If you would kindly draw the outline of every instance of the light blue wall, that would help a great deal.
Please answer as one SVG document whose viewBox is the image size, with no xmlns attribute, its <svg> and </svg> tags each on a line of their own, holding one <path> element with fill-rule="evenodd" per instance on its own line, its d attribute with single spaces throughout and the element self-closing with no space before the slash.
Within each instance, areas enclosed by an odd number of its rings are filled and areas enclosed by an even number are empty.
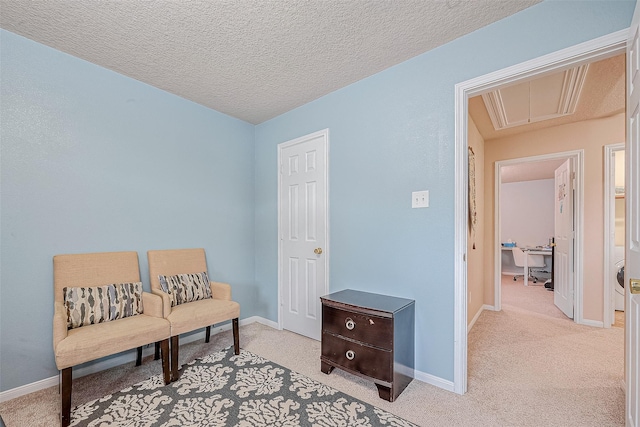
<svg viewBox="0 0 640 427">
<path fill-rule="evenodd" d="M 330 291 L 352 288 L 416 299 L 416 369 L 447 380 L 453 380 L 454 264 L 454 84 L 628 27 L 630 23 L 635 2 L 564 2 L 548 1 L 291 111 L 256 127 L 255 205 L 256 213 L 256 279 L 265 308 L 262 316 L 277 320 L 277 144 L 326 128 L 330 128 Z M 430 190 L 430 208 L 410 209 L 410 194 L 417 190 Z"/>
<path fill-rule="evenodd" d="M 138 250 L 142 277 L 148 289 L 147 249 L 204 246 L 213 278 L 234 283 L 234 296 L 242 305 L 242 317 L 256 315 L 277 321 L 277 198 L 276 144 L 325 128 L 330 128 L 331 291 L 350 287 L 417 299 L 417 369 L 442 378 L 453 380 L 454 85 L 459 82 L 627 27 L 635 2 L 562 2 L 548 1 L 255 127 L 4 31 L 0 31 L 0 191 L 0 392 L 56 375 L 51 345 L 52 256 L 59 253 L 123 250 Z M 410 192 L 430 189 L 431 208 L 410 210 Z"/>
<path fill-rule="evenodd" d="M 212 279 L 233 283 L 234 298 L 240 302 L 244 318 L 255 310 L 254 259 L 254 126 L 5 31 L 1 31 L 1 109 L 1 189 L 0 390 L 5 390 L 57 375 L 52 349 L 52 258 L 54 254 L 130 250 L 138 251 L 143 285 L 149 289 L 146 250 L 204 246 Z"/>
</svg>

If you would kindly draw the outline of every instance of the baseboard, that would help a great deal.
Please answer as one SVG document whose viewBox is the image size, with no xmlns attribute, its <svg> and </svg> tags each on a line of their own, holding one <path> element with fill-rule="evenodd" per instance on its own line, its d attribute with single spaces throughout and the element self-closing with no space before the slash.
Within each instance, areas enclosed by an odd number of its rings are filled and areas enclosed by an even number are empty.
<svg viewBox="0 0 640 427">
<path fill-rule="evenodd" d="M 495 307 L 485 304 L 480 308 L 471 321 L 468 325 L 467 332 L 468 333 L 472 328 L 483 311 L 486 310 L 495 311 Z"/>
<path fill-rule="evenodd" d="M 128 352 L 112 357 L 107 358 L 73 369 L 73 377 L 76 378 L 108 369 L 127 363 L 136 361 L 136 351 L 128 351 Z M 58 386 L 59 382 L 58 375 L 14 388 L 0 393 L 0 403 L 53 386 Z M 277 323 L 258 316 L 253 316 L 239 321 L 239 325 L 244 326 L 256 322 L 278 329 Z M 204 329 L 196 333 L 181 337 L 180 343 L 184 344 L 199 340 L 205 337 Z M 230 330 L 232 326 L 230 322 L 219 327 L 215 327 L 211 329 L 211 334 L 214 335 L 226 330 Z M 152 343 L 143 348 L 143 357 L 154 354 L 156 348 Z"/>
<path fill-rule="evenodd" d="M 58 375 L 53 377 L 47 378 L 42 380 L 11 389 L 0 393 L 0 403 L 11 400 L 18 397 L 38 391 L 47 388 L 58 385 Z"/>
<path fill-rule="evenodd" d="M 605 326 L 604 325 L 603 321 L 598 321 L 586 319 L 583 319 L 581 323 L 580 321 L 580 324 L 588 326 L 603 328 Z"/>
<path fill-rule="evenodd" d="M 451 392 L 455 392 L 454 386 L 453 382 L 433 375 L 416 370 L 414 373 L 414 379 L 418 380 L 422 382 L 426 383 Z"/>
<path fill-rule="evenodd" d="M 261 317 L 259 316 L 253 316 L 248 318 L 240 320 L 238 325 L 243 326 L 248 325 L 254 323 L 259 323 L 271 327 L 275 329 L 279 329 L 277 323 Z M 205 330 L 203 329 L 197 332 L 180 338 L 180 343 L 185 344 L 199 340 L 205 338 Z M 231 321 L 225 324 L 211 329 L 211 334 L 214 335 L 219 333 L 225 331 L 231 330 L 232 326 Z"/>
<path fill-rule="evenodd" d="M 254 316 L 240 321 L 240 325 L 248 324 L 253 323 L 259 323 L 277 330 L 281 330 L 277 322 L 266 319 L 262 317 L 256 316 Z"/>
</svg>

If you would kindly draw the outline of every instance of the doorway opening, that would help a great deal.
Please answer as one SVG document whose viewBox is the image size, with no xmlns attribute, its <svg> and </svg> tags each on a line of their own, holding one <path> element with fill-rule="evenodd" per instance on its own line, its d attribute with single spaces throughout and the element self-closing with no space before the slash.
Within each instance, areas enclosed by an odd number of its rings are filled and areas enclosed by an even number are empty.
<svg viewBox="0 0 640 427">
<path fill-rule="evenodd" d="M 604 217 L 604 268 L 605 274 L 604 311 L 605 327 L 616 326 L 624 326 L 624 262 L 625 228 L 625 143 L 605 145 L 604 156 L 604 198 L 605 202 Z"/>
<path fill-rule="evenodd" d="M 574 290 L 573 306 L 574 318 L 577 324 L 582 317 L 582 296 L 583 248 L 584 218 L 582 214 L 584 207 L 584 150 L 577 150 L 569 152 L 561 152 L 529 157 L 498 161 L 495 166 L 494 248 L 494 311 L 502 310 L 502 277 L 509 272 L 508 264 L 510 257 L 505 255 L 504 241 L 515 240 L 516 246 L 531 247 L 551 245 L 551 237 L 557 233 L 554 227 L 554 204 L 555 188 L 553 182 L 555 169 L 567 160 L 571 161 L 575 170 L 573 207 L 575 232 L 572 257 L 575 261 L 574 273 L 568 288 Z M 503 184 L 517 183 L 518 176 L 536 179 L 527 181 L 519 181 L 529 184 L 533 182 L 542 183 L 536 185 L 538 193 L 524 196 L 533 205 L 538 205 L 534 212 L 513 213 L 520 216 L 513 225 L 513 218 L 504 217 L 507 192 Z M 533 224 L 527 220 L 527 214 L 535 216 L 539 219 L 545 216 L 549 217 L 547 221 L 538 221 L 542 224 Z M 542 190 L 549 199 L 545 202 L 535 199 Z M 527 209 L 523 205 L 524 199 L 515 200 L 517 210 Z M 545 268 L 552 280 L 550 260 L 545 259 Z M 546 188 L 545 181 L 551 181 L 549 190 Z M 538 209 L 545 209 L 544 213 L 538 213 Z M 521 192 L 521 187 L 513 191 Z M 529 169 L 536 171 L 527 173 Z M 546 231 L 541 233 L 541 229 Z"/>
<path fill-rule="evenodd" d="M 454 392 L 464 394 L 467 388 L 467 324 L 468 320 L 467 257 L 467 244 L 469 230 L 468 215 L 469 204 L 468 199 L 468 186 L 469 168 L 467 155 L 468 149 L 468 103 L 470 98 L 506 85 L 524 81 L 565 69 L 582 65 L 626 52 L 627 30 L 622 30 L 584 43 L 458 84 L 455 87 L 455 196 L 454 219 L 455 223 L 454 260 Z"/>
</svg>

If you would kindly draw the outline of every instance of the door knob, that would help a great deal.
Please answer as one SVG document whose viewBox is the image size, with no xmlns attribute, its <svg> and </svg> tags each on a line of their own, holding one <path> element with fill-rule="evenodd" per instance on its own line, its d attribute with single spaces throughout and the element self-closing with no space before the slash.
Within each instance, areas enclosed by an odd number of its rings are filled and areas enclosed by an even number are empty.
<svg viewBox="0 0 640 427">
<path fill-rule="evenodd" d="M 316 248 L 314 251 L 314 253 L 318 255 L 322 254 L 323 250 L 322 252 L 322 248 Z"/>
<path fill-rule="evenodd" d="M 630 279 L 630 290 L 632 294 L 640 294 L 640 279 Z"/>
</svg>

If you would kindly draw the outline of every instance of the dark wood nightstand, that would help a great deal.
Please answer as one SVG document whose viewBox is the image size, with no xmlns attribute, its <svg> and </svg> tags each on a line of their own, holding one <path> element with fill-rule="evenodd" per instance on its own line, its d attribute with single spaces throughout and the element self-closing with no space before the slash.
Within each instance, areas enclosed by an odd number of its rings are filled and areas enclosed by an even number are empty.
<svg viewBox="0 0 640 427">
<path fill-rule="evenodd" d="M 394 297 L 353 290 L 345 290 L 321 297 L 322 311 L 321 371 L 328 374 L 336 367 L 356 375 L 372 380 L 377 386 L 380 398 L 393 402 L 412 380 L 414 376 L 414 366 L 415 304 L 414 300 Z"/>
</svg>

